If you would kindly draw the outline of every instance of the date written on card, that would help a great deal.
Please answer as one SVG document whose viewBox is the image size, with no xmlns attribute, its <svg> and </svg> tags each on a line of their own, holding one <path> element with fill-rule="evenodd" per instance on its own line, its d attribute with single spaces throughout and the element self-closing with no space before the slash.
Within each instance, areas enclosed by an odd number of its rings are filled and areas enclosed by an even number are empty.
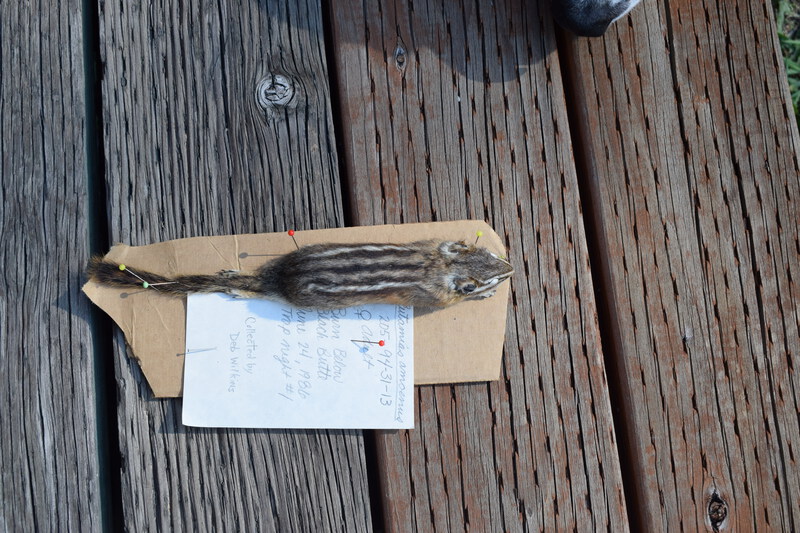
<svg viewBox="0 0 800 533">
<path fill-rule="evenodd" d="M 183 404 L 183 423 L 188 426 L 254 428 L 331 428 L 396 429 L 413 427 L 413 308 L 393 305 L 373 305 L 329 311 L 296 308 L 269 301 L 232 298 L 221 294 L 198 294 L 188 296 Z"/>
</svg>

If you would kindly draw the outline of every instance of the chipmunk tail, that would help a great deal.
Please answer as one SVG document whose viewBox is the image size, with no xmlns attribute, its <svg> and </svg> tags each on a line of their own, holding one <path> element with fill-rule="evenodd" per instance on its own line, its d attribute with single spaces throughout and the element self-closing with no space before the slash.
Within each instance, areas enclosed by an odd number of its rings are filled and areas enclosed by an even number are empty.
<svg viewBox="0 0 800 533">
<path fill-rule="evenodd" d="M 122 288 L 148 288 L 152 286 L 163 292 L 182 294 L 189 292 L 181 285 L 177 284 L 176 280 L 147 271 L 135 268 L 129 268 L 125 265 L 104 260 L 101 256 L 94 256 L 89 261 L 86 271 L 89 279 L 103 285 Z"/>
<path fill-rule="evenodd" d="M 87 266 L 87 275 L 90 280 L 109 287 L 153 289 L 159 292 L 172 295 L 183 295 L 191 293 L 225 293 L 243 296 L 257 295 L 263 291 L 257 278 L 251 275 L 234 271 L 226 271 L 213 275 L 184 275 L 173 277 L 167 277 L 134 267 L 130 268 L 126 265 L 107 261 L 100 256 L 96 256 L 91 258 Z"/>
</svg>

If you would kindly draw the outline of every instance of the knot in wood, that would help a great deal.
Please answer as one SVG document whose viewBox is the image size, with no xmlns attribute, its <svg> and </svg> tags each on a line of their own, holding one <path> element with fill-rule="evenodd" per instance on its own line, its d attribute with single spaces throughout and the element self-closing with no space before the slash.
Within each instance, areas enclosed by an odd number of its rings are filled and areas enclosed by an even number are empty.
<svg viewBox="0 0 800 533">
<path fill-rule="evenodd" d="M 709 518 L 713 531 L 719 531 L 720 527 L 727 517 L 728 512 L 727 505 L 720 497 L 718 493 L 714 492 L 710 497 L 707 510 Z"/>
<path fill-rule="evenodd" d="M 405 69 L 407 61 L 407 55 L 406 51 L 402 45 L 403 44 L 398 44 L 398 45 L 394 53 L 395 66 L 401 71 Z"/>
<path fill-rule="evenodd" d="M 257 100 L 260 107 L 266 111 L 271 111 L 278 107 L 295 107 L 296 103 L 296 91 L 294 81 L 286 76 L 279 74 L 271 74 L 264 78 L 258 83 L 256 91 Z"/>
</svg>

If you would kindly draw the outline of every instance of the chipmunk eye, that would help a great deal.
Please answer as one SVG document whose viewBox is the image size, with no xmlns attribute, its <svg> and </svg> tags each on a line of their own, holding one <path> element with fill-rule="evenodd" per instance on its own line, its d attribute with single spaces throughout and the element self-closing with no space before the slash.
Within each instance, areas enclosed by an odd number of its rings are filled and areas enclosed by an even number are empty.
<svg viewBox="0 0 800 533">
<path fill-rule="evenodd" d="M 464 293 L 471 293 L 476 290 L 476 285 L 472 283 L 468 283 L 470 284 L 463 285 L 460 290 Z"/>
</svg>

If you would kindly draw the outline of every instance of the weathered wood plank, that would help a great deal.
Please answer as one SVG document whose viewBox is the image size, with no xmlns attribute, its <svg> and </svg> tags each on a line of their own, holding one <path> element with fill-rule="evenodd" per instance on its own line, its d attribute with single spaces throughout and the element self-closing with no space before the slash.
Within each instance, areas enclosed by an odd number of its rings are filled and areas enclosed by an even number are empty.
<svg viewBox="0 0 800 533">
<path fill-rule="evenodd" d="M 485 218 L 505 237 L 515 269 L 503 374 L 499 382 L 472 385 L 421 387 L 416 393 L 416 430 L 378 435 L 385 522 L 388 530 L 558 530 L 627 530 L 627 521 L 576 181 L 553 29 L 546 8 L 529 1 L 388 3 L 346 1 L 331 3 L 338 84 L 343 123 L 342 138 L 355 221 L 360 224 L 456 219 L 466 217 Z"/>
<path fill-rule="evenodd" d="M 769 2 L 743 0 L 646 2 L 603 39 L 573 41 L 571 59 L 581 150 L 585 152 L 587 185 L 592 195 L 599 241 L 604 244 L 599 258 L 612 315 L 609 321 L 618 365 L 632 480 L 629 507 L 637 511 L 642 530 L 695 530 L 725 526 L 729 531 L 767 528 L 783 532 L 800 529 L 800 475 L 796 455 L 800 445 L 797 360 L 800 305 L 800 190 L 797 153 L 800 144 L 788 100 Z"/>
<path fill-rule="evenodd" d="M 102 515 L 93 344 L 90 332 L 90 305 L 80 292 L 82 268 L 89 254 L 89 240 L 85 143 L 85 115 L 81 2 L 69 1 L 53 5 L 46 2 L 0 2 L 0 220 L 0 269 L 0 394 L 2 398 L 0 450 L 0 529 L 7 531 L 57 530 L 62 531 L 90 531 L 102 529 Z"/>
<path fill-rule="evenodd" d="M 341 195 L 333 136 L 320 11 L 318 2 L 268 2 L 183 4 L 174 2 L 101 4 L 101 44 L 105 67 L 103 87 L 110 227 L 112 239 L 139 245 L 179 237 L 333 226 L 342 224 Z M 363 439 L 360 432 L 322 431 L 237 431 L 191 430 L 180 425 L 180 401 L 147 401 L 150 393 L 136 366 L 120 348 L 116 356 L 120 396 L 118 407 L 124 523 L 130 530 L 268 530 L 291 531 L 366 530 L 371 528 Z"/>
</svg>

